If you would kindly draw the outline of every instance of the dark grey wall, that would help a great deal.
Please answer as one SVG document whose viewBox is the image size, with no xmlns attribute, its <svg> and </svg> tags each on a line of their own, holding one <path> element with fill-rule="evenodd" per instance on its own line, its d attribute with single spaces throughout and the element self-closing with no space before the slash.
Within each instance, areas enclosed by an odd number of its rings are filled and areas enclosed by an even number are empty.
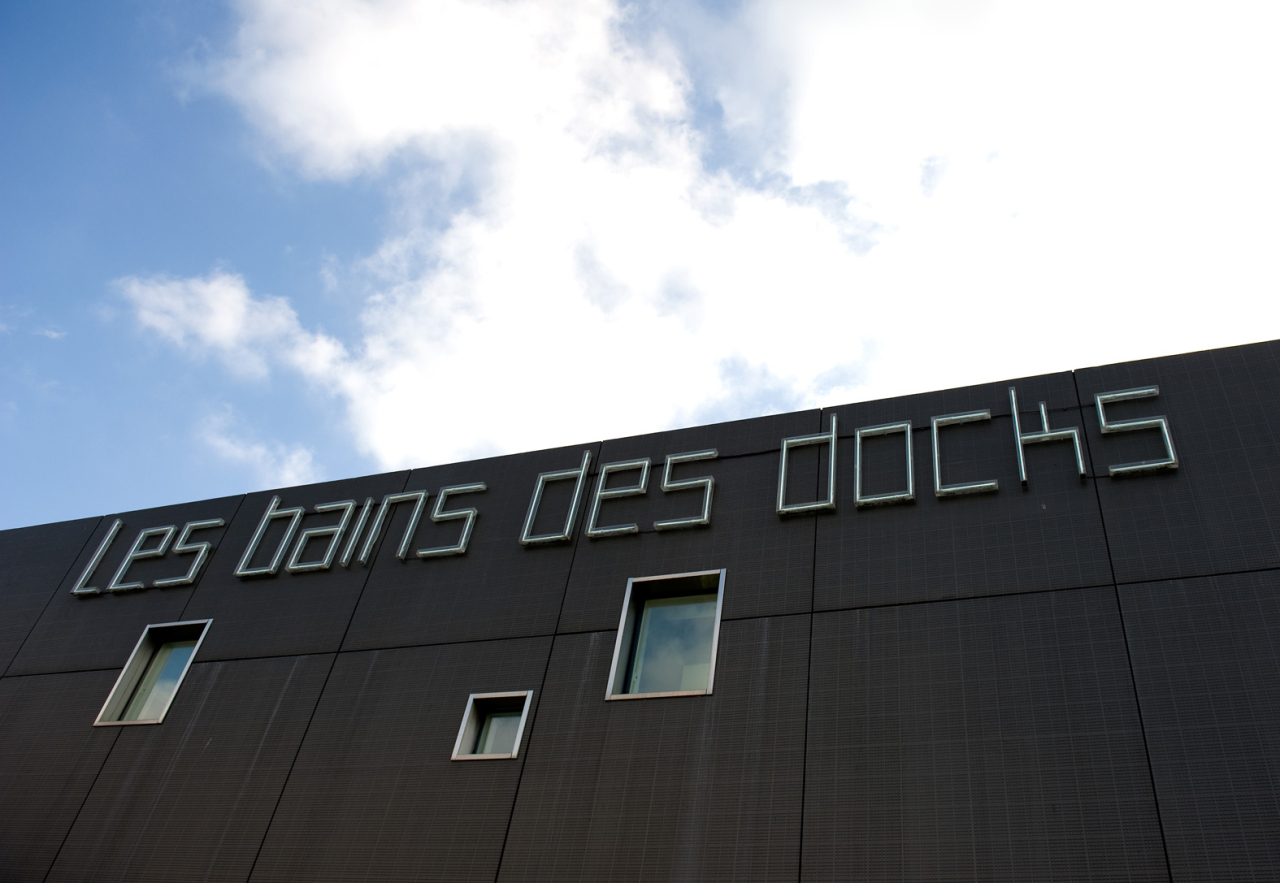
<svg viewBox="0 0 1280 883">
<path fill-rule="evenodd" d="M 1280 343 L 1274 342 L 261 493 L 0 533 L 0 880 L 800 881 L 857 880 L 1280 880 Z M 489 489 L 452 502 L 481 510 L 466 557 L 397 560 L 410 507 L 397 506 L 369 564 L 241 581 L 232 574 L 272 495 L 289 507 L 368 497 L 479 481 Z M 627 577 L 727 568 L 715 692 L 709 696 L 606 703 L 604 692 Z M 163 725 L 114 728 L 90 726 L 145 624 L 211 617 L 209 634 Z M 227 526 L 200 534 L 215 550 L 195 586 L 79 597 L 69 591 L 117 517 L 125 524 L 91 581 L 103 587 L 142 528 L 222 517 Z M 856 427 L 912 420 L 917 501 L 909 505 L 855 508 L 853 464 Z M 785 518 L 774 513 L 780 439 L 822 431 L 839 418 L 837 510 Z M 469 692 L 534 690 L 525 742 L 516 761 L 454 763 L 448 759 Z M 525 549 L 517 540 L 537 474 L 577 466 L 587 450 L 593 466 L 571 542 Z M 1106 466 L 1160 455 L 1157 433 L 1099 434 L 1094 394 L 1159 383 L 1160 397 L 1112 406 L 1115 419 L 1167 414 L 1182 468 L 1113 480 Z M 605 502 L 601 524 L 638 523 L 638 534 L 590 541 L 582 532 L 599 464 L 646 456 L 655 463 L 647 495 Z M 700 495 L 659 490 L 665 455 L 716 447 L 719 459 L 684 465 L 680 475 L 716 477 L 711 527 L 656 533 L 653 521 L 696 513 Z M 1024 432 L 1040 428 L 1036 403 L 1045 401 L 1052 428 L 1080 427 L 1088 476 L 1079 478 L 1069 443 L 1027 447 L 1028 484 L 1019 483 L 1007 387 L 1017 386 Z M 998 493 L 936 499 L 930 417 L 986 408 L 992 420 L 945 430 L 941 458 L 945 481 L 998 479 Z M 864 448 L 866 492 L 890 491 L 905 484 L 901 437 L 870 439 Z M 824 495 L 826 451 L 808 446 L 792 457 L 791 501 Z M 568 512 L 572 482 L 550 485 L 537 529 L 552 529 Z M 462 524 L 423 518 L 413 548 L 452 543 Z M 184 572 L 192 559 L 171 554 L 130 571 L 147 581 Z M 253 563 L 268 561 L 285 528 L 275 522 Z M 337 515 L 308 513 L 303 528 L 334 524 Z"/>
</svg>

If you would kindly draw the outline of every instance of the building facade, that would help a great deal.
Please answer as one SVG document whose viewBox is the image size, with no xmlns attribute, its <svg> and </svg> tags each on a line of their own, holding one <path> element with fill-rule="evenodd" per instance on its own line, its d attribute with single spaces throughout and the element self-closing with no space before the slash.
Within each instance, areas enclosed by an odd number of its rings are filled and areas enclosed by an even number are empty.
<svg viewBox="0 0 1280 883">
<path fill-rule="evenodd" d="M 1271 342 L 0 532 L 0 881 L 770 881 L 936 880 L 1191 881 L 1280 879 L 1280 343 Z"/>
</svg>

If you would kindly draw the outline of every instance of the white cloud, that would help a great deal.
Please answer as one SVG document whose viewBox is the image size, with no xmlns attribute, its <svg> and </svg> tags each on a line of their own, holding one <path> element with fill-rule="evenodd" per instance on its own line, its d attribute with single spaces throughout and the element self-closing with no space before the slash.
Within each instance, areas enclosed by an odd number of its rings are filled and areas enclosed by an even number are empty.
<svg viewBox="0 0 1280 883">
<path fill-rule="evenodd" d="M 380 176 L 400 198 L 392 234 L 353 272 L 369 286 L 362 327 L 347 343 L 305 330 L 285 300 L 251 295 L 243 279 L 221 271 L 203 279 L 122 279 L 142 325 L 180 346 L 217 354 L 235 372 L 261 376 L 275 359 L 343 398 L 356 442 L 388 468 L 651 430 L 677 423 L 913 391 L 1280 335 L 1279 272 L 1267 255 L 1278 233 L 1277 125 L 1269 107 L 1280 64 L 1267 45 L 1269 6 L 948 4 L 751 2 L 726 20 L 704 15 L 695 30 L 641 29 L 608 0 L 391 2 L 244 0 L 236 42 L 209 75 L 281 156 L 311 177 Z M 718 100 L 722 122 L 710 125 L 698 108 Z"/>
<path fill-rule="evenodd" d="M 250 468 L 259 486 L 275 487 L 292 486 L 313 482 L 319 479 L 313 460 L 313 452 L 303 444 L 286 445 L 278 442 L 268 443 L 249 441 L 233 433 L 234 416 L 229 408 L 220 413 L 209 416 L 199 429 L 199 438 L 223 460 Z"/>
<path fill-rule="evenodd" d="M 66 336 L 66 332 L 55 328 L 47 327 L 31 332 L 36 335 L 45 337 L 51 340 L 58 340 Z M 0 325 L 0 330 L 4 327 Z"/>
<path fill-rule="evenodd" d="M 329 337 L 304 331 L 293 308 L 282 298 L 254 298 L 241 276 L 218 270 L 207 277 L 176 279 L 163 276 L 147 278 L 127 277 L 116 281 L 117 287 L 133 307 L 140 325 L 176 345 L 199 355 L 216 354 L 233 373 L 249 377 L 264 377 L 273 358 L 317 376 L 328 374 L 347 357 L 341 345 Z"/>
</svg>

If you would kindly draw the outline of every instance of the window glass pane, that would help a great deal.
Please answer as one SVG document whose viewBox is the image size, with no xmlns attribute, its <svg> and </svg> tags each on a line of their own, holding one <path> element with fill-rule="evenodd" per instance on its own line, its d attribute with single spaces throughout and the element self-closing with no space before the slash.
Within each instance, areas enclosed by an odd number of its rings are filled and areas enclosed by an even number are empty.
<svg viewBox="0 0 1280 883">
<path fill-rule="evenodd" d="M 717 596 L 713 594 L 649 600 L 644 605 L 627 692 L 641 693 L 706 690 L 709 675 Z"/>
<path fill-rule="evenodd" d="M 169 703 L 177 687 L 179 677 L 194 651 L 196 639 L 165 643 L 156 651 L 136 689 L 121 719 L 126 721 L 139 720 L 154 720 L 159 718 Z"/>
<path fill-rule="evenodd" d="M 495 712 L 487 715 L 477 743 L 475 754 L 510 754 L 514 748 L 516 736 L 522 714 L 519 710 L 511 712 Z"/>
</svg>

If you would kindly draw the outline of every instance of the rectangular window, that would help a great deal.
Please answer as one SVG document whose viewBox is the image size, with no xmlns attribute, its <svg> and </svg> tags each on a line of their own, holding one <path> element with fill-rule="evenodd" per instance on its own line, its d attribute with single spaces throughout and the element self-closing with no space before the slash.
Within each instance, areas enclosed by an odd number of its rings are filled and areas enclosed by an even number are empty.
<svg viewBox="0 0 1280 883">
<path fill-rule="evenodd" d="M 148 625 L 118 678 L 94 725 L 157 724 L 162 722 L 195 656 L 212 620 Z"/>
<path fill-rule="evenodd" d="M 453 760 L 510 759 L 517 757 L 533 691 L 516 691 L 500 693 L 473 694 L 469 697 L 452 756 Z"/>
<path fill-rule="evenodd" d="M 618 631 L 606 699 L 617 699 L 710 694 L 712 690 L 725 576 L 723 570 L 630 579 L 628 583 Z"/>
</svg>

